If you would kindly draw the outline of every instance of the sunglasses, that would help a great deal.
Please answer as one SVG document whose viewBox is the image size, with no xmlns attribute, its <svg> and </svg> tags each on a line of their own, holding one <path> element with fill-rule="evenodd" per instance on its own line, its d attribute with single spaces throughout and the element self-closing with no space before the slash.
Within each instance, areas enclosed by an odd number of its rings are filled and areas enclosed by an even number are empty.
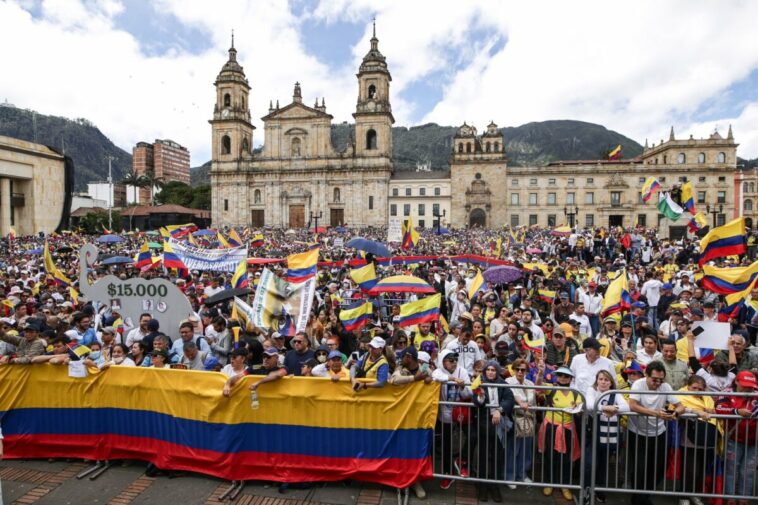
<svg viewBox="0 0 758 505">
<path fill-rule="evenodd" d="M 523 373 L 527 372 L 527 368 L 519 368 L 515 370 L 518 372 L 525 372 Z"/>
<path fill-rule="evenodd" d="M 659 384 L 663 382 L 665 380 L 662 378 L 657 378 L 649 377 L 649 381 L 650 380 L 655 383 L 659 383 Z"/>
<path fill-rule="evenodd" d="M 398 340 L 397 344 L 407 344 L 407 341 L 405 340 Z"/>
<path fill-rule="evenodd" d="M 571 378 L 571 376 L 567 374 L 558 373 L 557 376 L 559 378 Z"/>
<path fill-rule="evenodd" d="M 301 344 L 305 342 L 302 340 L 292 340 L 292 343 L 299 344 Z"/>
</svg>

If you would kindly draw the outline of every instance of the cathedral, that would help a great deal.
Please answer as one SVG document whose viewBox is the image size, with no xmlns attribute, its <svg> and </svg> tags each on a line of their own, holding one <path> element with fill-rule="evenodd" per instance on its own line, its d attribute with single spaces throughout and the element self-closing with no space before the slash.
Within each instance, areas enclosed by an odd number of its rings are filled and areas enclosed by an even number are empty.
<svg viewBox="0 0 758 505">
<path fill-rule="evenodd" d="M 242 67 L 238 62 L 233 40 L 228 59 L 215 81 L 216 95 L 212 124 L 212 166 L 210 175 L 212 192 L 212 220 L 215 225 L 268 226 L 298 228 L 317 224 L 327 226 L 353 225 L 357 226 L 386 225 L 388 218 L 388 185 L 393 170 L 391 129 L 394 121 L 389 98 L 391 76 L 385 58 L 379 50 L 375 27 L 370 49 L 363 59 L 357 75 L 358 93 L 356 109 L 353 115 L 355 122 L 355 136 L 343 151 L 337 153 L 331 142 L 332 115 L 327 112 L 325 100 L 310 106 L 303 104 L 300 83 L 295 83 L 291 103 L 283 106 L 271 103 L 267 114 L 262 119 L 264 126 L 263 148 L 260 152 L 253 152 L 254 128 L 248 107 L 250 87 Z"/>
</svg>

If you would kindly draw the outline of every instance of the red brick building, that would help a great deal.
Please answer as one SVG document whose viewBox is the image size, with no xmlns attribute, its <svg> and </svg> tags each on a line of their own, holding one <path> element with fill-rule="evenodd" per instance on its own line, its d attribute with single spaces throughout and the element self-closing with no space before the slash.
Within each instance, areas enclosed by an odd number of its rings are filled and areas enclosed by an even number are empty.
<svg viewBox="0 0 758 505">
<path fill-rule="evenodd" d="M 140 142 L 133 148 L 133 170 L 139 175 L 144 175 L 150 172 L 154 173 L 156 177 L 161 178 L 166 182 L 177 181 L 190 184 L 190 154 L 188 149 L 171 140 L 156 139 L 154 143 Z M 139 194 L 139 203 L 149 203 L 151 199 L 151 188 L 141 188 Z"/>
</svg>

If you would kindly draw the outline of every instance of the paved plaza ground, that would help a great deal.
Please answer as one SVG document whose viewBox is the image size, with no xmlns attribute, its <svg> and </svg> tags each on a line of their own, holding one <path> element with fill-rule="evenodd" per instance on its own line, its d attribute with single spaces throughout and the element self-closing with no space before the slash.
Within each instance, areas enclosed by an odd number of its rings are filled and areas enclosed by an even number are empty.
<svg viewBox="0 0 758 505">
<path fill-rule="evenodd" d="M 337 483 L 317 484 L 309 489 L 291 490 L 281 495 L 277 486 L 256 482 L 248 483 L 236 500 L 220 502 L 219 497 L 228 488 L 229 483 L 210 477 L 189 473 L 182 473 L 172 478 L 161 476 L 154 478 L 145 476 L 145 465 L 141 463 L 112 467 L 96 480 L 77 479 L 76 475 L 89 466 L 80 461 L 5 460 L 0 463 L 0 476 L 5 504 L 38 505 L 87 505 L 92 504 L 135 505 L 158 504 L 205 505 L 233 504 L 238 505 L 305 505 L 318 504 L 341 505 L 394 505 L 398 503 L 396 490 L 378 485 L 355 483 Z M 429 496 L 423 500 L 416 499 L 411 492 L 408 504 L 461 505 L 478 505 L 474 484 L 459 481 L 448 490 L 440 490 L 437 479 L 424 484 Z M 540 488 L 526 487 L 513 491 L 502 486 L 504 503 L 519 505 L 569 505 L 557 491 L 550 499 L 543 496 Z M 620 494 L 609 497 L 608 505 L 628 505 L 628 499 Z M 656 505 L 669 505 L 676 502 L 672 499 L 655 498 Z"/>
</svg>

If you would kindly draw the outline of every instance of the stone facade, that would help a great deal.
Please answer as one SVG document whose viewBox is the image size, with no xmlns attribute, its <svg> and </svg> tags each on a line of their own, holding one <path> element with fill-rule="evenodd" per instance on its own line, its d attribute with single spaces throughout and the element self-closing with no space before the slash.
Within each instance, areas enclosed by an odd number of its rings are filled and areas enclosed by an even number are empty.
<svg viewBox="0 0 758 505">
<path fill-rule="evenodd" d="M 745 216 L 746 220 L 746 225 L 750 228 L 755 228 L 755 224 L 758 219 L 758 168 L 746 169 L 738 171 L 735 180 L 735 195 L 740 195 L 735 198 L 736 209 L 741 209 L 740 214 Z"/>
<path fill-rule="evenodd" d="M 389 184 L 389 220 L 405 220 L 410 216 L 415 227 L 432 228 L 438 224 L 442 227 L 448 227 L 452 214 L 452 201 L 450 171 L 432 170 L 433 171 L 395 172 Z M 441 216 L 438 223 L 435 214 Z"/>
<path fill-rule="evenodd" d="M 63 217 L 67 217 L 71 201 L 67 198 L 67 189 L 64 156 L 43 145 L 8 137 L 0 136 L 0 236 L 5 237 L 13 226 L 18 236 L 35 234 L 39 232 L 51 233 L 57 229 Z"/>
<path fill-rule="evenodd" d="M 227 62 L 216 80 L 217 98 L 212 123 L 212 219 L 215 226 L 231 225 L 300 227 L 314 225 L 317 217 L 320 225 L 386 225 L 388 217 L 388 186 L 393 167 L 391 127 L 394 122 L 389 99 L 390 74 L 374 33 L 369 51 L 363 60 L 358 73 L 358 101 L 354 115 L 356 136 L 341 153 L 334 150 L 330 137 L 332 116 L 327 113 L 324 99 L 310 107 L 303 103 L 301 86 L 296 82 L 291 103 L 283 107 L 271 103 L 268 114 L 264 117 L 264 141 L 261 153 L 252 153 L 253 130 L 247 105 L 250 88 L 242 68 L 236 61 L 236 51 L 232 45 Z"/>
</svg>

